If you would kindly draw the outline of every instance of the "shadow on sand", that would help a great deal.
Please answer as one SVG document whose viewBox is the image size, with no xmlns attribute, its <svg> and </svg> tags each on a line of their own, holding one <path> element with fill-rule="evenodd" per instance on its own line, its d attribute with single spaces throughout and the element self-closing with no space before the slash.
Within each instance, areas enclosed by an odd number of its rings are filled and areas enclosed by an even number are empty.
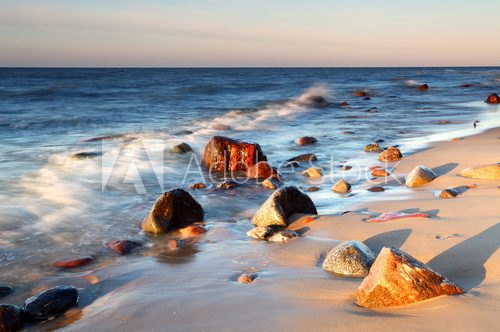
<svg viewBox="0 0 500 332">
<path fill-rule="evenodd" d="M 402 229 L 382 233 L 371 237 L 362 242 L 369 247 L 377 257 L 381 250 L 384 246 L 389 247 L 394 247 L 398 249 L 403 245 L 411 233 L 411 229 Z"/>
</svg>

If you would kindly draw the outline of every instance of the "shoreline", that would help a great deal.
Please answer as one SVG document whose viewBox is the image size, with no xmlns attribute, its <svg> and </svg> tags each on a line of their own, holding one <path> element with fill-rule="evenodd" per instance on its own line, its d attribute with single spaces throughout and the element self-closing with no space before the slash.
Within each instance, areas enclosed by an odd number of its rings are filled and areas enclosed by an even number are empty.
<svg viewBox="0 0 500 332">
<path fill-rule="evenodd" d="M 493 330 L 497 325 L 495 314 L 499 310 L 500 286 L 500 256 L 497 251 L 500 234 L 500 190 L 498 181 L 467 179 L 456 175 L 464 168 L 476 165 L 498 162 L 492 152 L 499 149 L 500 127 L 458 140 L 433 143 L 427 148 L 404 158 L 395 171 L 396 176 L 403 176 L 418 164 L 441 169 L 439 177 L 429 184 L 415 189 L 405 188 L 374 194 L 375 199 L 353 206 L 350 213 L 339 215 L 321 215 L 309 224 L 302 237 L 283 244 L 264 243 L 248 239 L 245 234 L 251 227 L 249 223 L 238 222 L 233 229 L 224 224 L 214 225 L 200 241 L 205 257 L 196 257 L 196 251 L 186 259 L 186 264 L 194 264 L 190 273 L 184 268 L 185 264 L 165 264 L 154 257 L 128 257 L 126 262 L 119 260 L 111 266 L 95 271 L 81 280 L 81 287 L 88 289 L 82 292 L 82 312 L 75 308 L 64 318 L 53 323 L 70 331 L 85 329 L 91 330 L 124 328 L 156 331 L 169 325 L 169 330 L 216 330 L 220 331 L 264 329 L 268 330 L 299 329 L 329 330 L 333 328 L 344 330 L 367 328 L 378 330 L 418 329 L 440 330 L 452 328 L 460 330 Z M 370 310 L 354 305 L 354 294 L 362 279 L 336 277 L 322 270 L 318 263 L 324 253 L 343 240 L 361 240 L 377 254 L 383 246 L 394 246 L 408 253 L 466 289 L 468 293 L 458 296 L 444 296 L 402 307 L 380 310 Z M 427 212 L 432 218 L 403 219 L 373 224 L 363 221 L 368 215 L 409 209 Z M 477 183 L 478 188 L 470 189 L 451 199 L 442 199 L 434 195 L 434 191 Z M 260 276 L 251 285 L 239 285 L 231 281 L 231 274 L 253 271 Z M 227 246 L 223 240 L 230 236 L 239 238 L 240 246 Z M 219 255 L 221 251 L 231 251 L 231 262 Z M 289 228 L 304 227 L 300 219 Z M 411 195 L 410 199 L 401 199 L 401 191 Z M 459 235 L 437 239 L 436 235 Z"/>
</svg>

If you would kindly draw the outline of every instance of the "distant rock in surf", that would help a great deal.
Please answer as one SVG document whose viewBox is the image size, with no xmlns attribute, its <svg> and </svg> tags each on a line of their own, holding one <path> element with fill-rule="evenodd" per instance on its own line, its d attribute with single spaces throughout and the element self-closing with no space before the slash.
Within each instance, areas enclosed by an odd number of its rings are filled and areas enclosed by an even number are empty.
<svg viewBox="0 0 500 332">
<path fill-rule="evenodd" d="M 383 187 L 379 186 L 374 186 L 367 189 L 367 190 L 371 192 L 382 192 L 386 190 Z"/>
<path fill-rule="evenodd" d="M 188 188 L 191 189 L 205 189 L 206 187 L 206 185 L 204 183 L 200 182 L 199 183 L 195 183 L 190 185 Z"/>
<path fill-rule="evenodd" d="M 0 304 L 0 332 L 12 332 L 20 330 L 24 324 L 23 318 L 23 314 L 22 310 L 18 307 L 14 305 L 6 304 Z"/>
<path fill-rule="evenodd" d="M 404 305 L 424 300 L 441 295 L 455 295 L 464 293 L 464 291 L 459 285 L 455 284 L 432 270 L 426 265 L 409 255 L 397 249 L 384 247 L 376 259 L 371 268 L 369 274 L 362 282 L 356 292 L 357 304 L 363 307 L 372 308 L 377 308 Z"/>
<path fill-rule="evenodd" d="M 174 146 L 170 148 L 170 151 L 171 153 L 182 154 L 186 153 L 191 152 L 193 151 L 190 145 L 186 143 L 181 143 L 179 144 Z"/>
<path fill-rule="evenodd" d="M 475 179 L 494 180 L 500 180 L 500 163 L 494 163 L 465 169 L 460 173 L 463 177 Z"/>
<path fill-rule="evenodd" d="M 302 173 L 303 175 L 308 177 L 311 178 L 319 178 L 323 176 L 323 172 L 321 168 L 315 167 L 310 167 Z"/>
<path fill-rule="evenodd" d="M 417 89 L 417 90 L 422 91 L 428 90 L 429 88 L 428 84 L 422 84 L 418 86 Z"/>
<path fill-rule="evenodd" d="M 389 146 L 386 150 L 382 151 L 379 155 L 379 161 L 384 161 L 391 162 L 400 160 L 403 156 L 401 152 L 398 148 L 393 146 Z"/>
<path fill-rule="evenodd" d="M 345 102 L 341 102 L 339 106 L 342 107 L 349 107 L 349 103 L 344 101 Z"/>
<path fill-rule="evenodd" d="M 263 181 L 261 183 L 262 186 L 268 189 L 276 189 L 282 186 L 283 186 L 284 183 L 282 179 L 278 176 L 273 176 L 269 177 Z"/>
<path fill-rule="evenodd" d="M 246 142 L 232 139 L 227 137 L 215 136 L 208 143 L 205 148 L 202 161 L 202 164 L 211 171 L 246 171 L 248 167 L 262 161 L 267 161 L 266 157 L 263 153 L 259 144 Z"/>
<path fill-rule="evenodd" d="M 141 246 L 139 245 L 141 244 L 131 240 L 115 240 L 111 242 L 106 246 L 115 252 L 120 255 L 126 255 L 132 252 L 135 248 Z"/>
<path fill-rule="evenodd" d="M 42 320 L 64 313 L 64 311 L 77 304 L 79 294 L 76 288 L 69 286 L 58 286 L 47 290 L 27 299 L 24 304 L 23 309 L 29 316 L 31 318 L 38 320 Z"/>
<path fill-rule="evenodd" d="M 187 192 L 179 188 L 163 193 L 152 206 L 151 210 L 142 223 L 142 229 L 146 232 L 156 234 L 167 232 L 188 226 L 193 223 L 198 221 L 202 221 L 204 217 L 204 211 L 200 204 Z"/>
<path fill-rule="evenodd" d="M 307 145 L 311 145 L 317 142 L 318 141 L 316 138 L 309 136 L 303 136 L 305 137 L 301 137 L 295 140 L 295 143 L 298 145 L 303 146 Z"/>
<path fill-rule="evenodd" d="M 376 152 L 378 153 L 382 151 L 382 150 L 379 145 L 380 144 L 374 143 L 370 143 L 372 144 L 369 144 L 364 147 L 364 151 L 367 152 Z"/>
<path fill-rule="evenodd" d="M 73 268 L 82 266 L 87 265 L 93 262 L 95 260 L 90 256 L 85 256 L 83 257 L 74 257 L 62 259 L 57 261 L 52 264 L 53 267 L 64 268 Z"/>
<path fill-rule="evenodd" d="M 103 154 L 100 152 L 79 152 L 81 153 L 76 153 L 71 156 L 75 159 L 89 159 L 101 156 Z"/>
<path fill-rule="evenodd" d="M 232 127 L 228 125 L 220 123 L 215 123 L 210 126 L 210 128 L 216 130 L 227 131 L 232 130 Z"/>
<path fill-rule="evenodd" d="M 297 102 L 301 105 L 312 107 L 322 108 L 327 107 L 331 105 L 331 103 L 327 101 L 325 97 L 324 97 L 320 95 L 309 94 L 302 96 Z"/>
<path fill-rule="evenodd" d="M 226 180 L 217 185 L 217 189 L 227 190 L 232 189 L 239 187 L 239 185 L 236 181 L 229 179 L 227 180 Z"/>
<path fill-rule="evenodd" d="M 473 84 L 467 83 L 465 84 L 461 84 L 460 87 L 464 88 L 468 88 L 473 87 Z"/>
<path fill-rule="evenodd" d="M 359 90 L 355 92 L 354 95 L 354 96 L 359 97 L 365 97 L 367 95 L 366 92 L 362 91 L 363 90 Z"/>
<path fill-rule="evenodd" d="M 405 184 L 408 187 L 416 187 L 421 186 L 430 182 L 437 178 L 437 176 L 432 169 L 425 167 L 421 165 L 417 165 L 406 177 Z"/>
<path fill-rule="evenodd" d="M 366 245 L 359 241 L 344 241 L 329 251 L 324 260 L 322 266 L 324 270 L 345 276 L 354 277 L 363 277 L 367 275 L 375 259 L 375 257 L 373 253 Z"/>
<path fill-rule="evenodd" d="M 317 159 L 316 155 L 312 153 L 308 153 L 306 154 L 302 154 L 295 157 L 291 158 L 286 161 L 290 162 L 303 162 L 316 161 Z"/>
<path fill-rule="evenodd" d="M 496 94 L 495 93 L 488 96 L 485 102 L 491 104 L 499 104 L 500 102 L 500 97 Z"/>
<path fill-rule="evenodd" d="M 294 186 L 277 189 L 264 203 L 259 209 L 251 220 L 254 225 L 259 226 L 272 226 L 274 225 L 287 227 L 288 223 L 288 218 L 293 214 L 297 213 L 312 214 L 316 215 L 317 211 L 315 206 L 310 197 Z"/>
</svg>

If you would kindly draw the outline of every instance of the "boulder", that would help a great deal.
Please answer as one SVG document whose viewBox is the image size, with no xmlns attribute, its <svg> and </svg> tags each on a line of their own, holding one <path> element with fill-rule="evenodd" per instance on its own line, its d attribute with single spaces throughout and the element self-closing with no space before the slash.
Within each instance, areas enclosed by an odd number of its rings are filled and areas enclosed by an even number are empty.
<svg viewBox="0 0 500 332">
<path fill-rule="evenodd" d="M 342 179 L 340 179 L 333 185 L 332 190 L 333 191 L 337 193 L 347 193 L 351 190 L 351 186 L 346 180 Z"/>
<path fill-rule="evenodd" d="M 172 147 L 171 146 L 170 152 L 173 153 L 181 154 L 193 151 L 191 147 L 191 146 L 186 143 L 181 143 Z"/>
<path fill-rule="evenodd" d="M 139 246 L 140 246 L 140 244 L 134 241 L 129 240 L 125 239 L 127 240 L 115 240 L 111 242 L 106 246 L 117 253 L 117 254 L 122 255 L 126 255 L 132 252 L 133 249 Z"/>
<path fill-rule="evenodd" d="M 357 304 L 363 307 L 372 308 L 377 308 L 404 305 L 420 301 L 442 295 L 448 295 L 463 294 L 464 290 L 460 287 L 434 271 L 424 264 L 411 256 L 397 249 L 393 248 L 384 247 L 376 259 L 371 268 L 368 276 L 363 280 L 356 293 L 357 300 Z"/>
<path fill-rule="evenodd" d="M 428 90 L 429 88 L 428 84 L 422 84 L 418 86 L 417 89 L 417 90 L 422 91 Z"/>
<path fill-rule="evenodd" d="M 305 162 L 316 161 L 317 159 L 316 155 L 312 153 L 308 153 L 306 154 L 302 154 L 295 157 L 291 158 L 286 161 L 290 162 Z"/>
<path fill-rule="evenodd" d="M 375 259 L 375 255 L 373 253 L 366 245 L 359 241 L 344 241 L 329 251 L 324 260 L 322 266 L 324 270 L 341 275 L 352 277 L 363 277 L 367 275 Z"/>
<path fill-rule="evenodd" d="M 341 169 L 347 171 L 352 169 L 352 166 L 350 165 L 344 165 L 340 168 L 343 168 Z"/>
<path fill-rule="evenodd" d="M 277 172 L 268 162 L 262 161 L 248 167 L 246 172 L 246 176 L 249 178 L 255 178 L 266 179 Z"/>
<path fill-rule="evenodd" d="M 257 226 L 252 229 L 246 233 L 248 237 L 255 238 L 253 239 L 260 240 L 266 240 L 271 236 L 273 235 L 276 230 L 271 227 L 267 226 Z"/>
<path fill-rule="evenodd" d="M 77 304 L 78 300 L 78 291 L 76 288 L 68 286 L 57 286 L 42 292 L 26 300 L 23 307 L 24 311 L 33 319 L 42 320 L 62 313 L 69 308 Z"/>
<path fill-rule="evenodd" d="M 379 155 L 379 161 L 386 162 L 391 162 L 400 160 L 403 156 L 401 152 L 398 148 L 393 146 L 389 146 L 386 150 L 382 151 Z"/>
<path fill-rule="evenodd" d="M 267 161 L 266 157 L 263 153 L 259 144 L 254 143 L 250 143 L 232 139 L 227 137 L 215 136 L 208 143 L 205 148 L 202 160 L 204 166 L 212 171 L 246 171 L 248 167 L 257 163 L 260 161 Z"/>
<path fill-rule="evenodd" d="M 13 293 L 14 291 L 15 290 L 11 287 L 7 285 L 0 284 L 0 298 L 4 297 Z"/>
<path fill-rule="evenodd" d="M 304 146 L 307 145 L 311 145 L 317 142 L 317 139 L 313 137 L 307 136 L 303 136 L 305 137 L 301 137 L 295 140 L 295 143 L 298 145 Z"/>
<path fill-rule="evenodd" d="M 380 144 L 374 143 L 370 144 L 369 144 L 364 147 L 364 151 L 367 152 L 376 152 L 378 153 L 382 151 L 382 150 L 379 145 Z"/>
<path fill-rule="evenodd" d="M 374 169 L 371 173 L 372 176 L 379 177 L 386 177 L 390 175 L 386 170 L 381 168 L 376 168 L 378 169 Z"/>
<path fill-rule="evenodd" d="M 492 163 L 494 164 L 483 165 L 465 169 L 461 172 L 461 176 L 474 179 L 495 180 L 500 180 L 500 163 Z"/>
<path fill-rule="evenodd" d="M 175 230 L 183 227 L 188 226 L 194 222 L 203 220 L 204 214 L 203 208 L 201 206 L 189 193 L 181 189 L 173 189 L 173 190 L 163 193 L 152 206 L 151 210 L 142 223 L 142 229 L 146 232 L 157 234 Z"/>
<path fill-rule="evenodd" d="M 499 104 L 500 102 L 500 97 L 496 94 L 495 93 L 488 96 L 485 102 L 491 104 Z"/>
<path fill-rule="evenodd" d="M 188 188 L 191 189 L 205 189 L 206 187 L 206 185 L 204 183 L 200 182 L 199 183 L 195 183 L 190 185 Z"/>
<path fill-rule="evenodd" d="M 344 101 L 345 102 L 341 102 L 340 105 L 340 107 L 348 107 L 349 105 L 349 103 Z"/>
<path fill-rule="evenodd" d="M 0 304 L 0 332 L 11 332 L 20 330 L 24 324 L 23 323 L 22 312 L 20 308 L 14 305 L 4 304 Z"/>
<path fill-rule="evenodd" d="M 405 184 L 408 187 L 416 187 L 421 186 L 430 182 L 434 180 L 437 176 L 432 169 L 425 167 L 421 165 L 417 165 L 406 177 Z"/>
<path fill-rule="evenodd" d="M 323 176 L 323 172 L 322 172 L 321 168 L 315 167 L 310 167 L 302 173 L 303 175 L 308 177 L 311 178 L 319 178 Z"/>
<path fill-rule="evenodd" d="M 316 215 L 317 211 L 315 206 L 311 199 L 298 188 L 293 186 L 277 189 L 258 210 L 252 219 L 252 223 L 257 226 L 270 226 L 274 225 L 287 227 L 288 223 L 287 219 L 293 214 L 297 213 L 312 214 Z"/>
<path fill-rule="evenodd" d="M 441 198 L 454 198 L 458 196 L 458 191 L 452 188 L 449 188 L 444 190 L 439 194 L 440 199 Z"/>
<path fill-rule="evenodd" d="M 285 229 L 286 230 L 282 230 L 275 233 L 270 237 L 268 239 L 269 242 L 286 242 L 293 238 L 298 237 L 298 234 L 295 232 L 291 230 Z"/>
<path fill-rule="evenodd" d="M 57 261 L 52 264 L 53 267 L 64 268 L 73 268 L 81 266 L 87 265 L 93 262 L 95 260 L 91 257 L 89 256 L 86 256 L 82 257 L 71 257 L 62 259 Z"/>
</svg>

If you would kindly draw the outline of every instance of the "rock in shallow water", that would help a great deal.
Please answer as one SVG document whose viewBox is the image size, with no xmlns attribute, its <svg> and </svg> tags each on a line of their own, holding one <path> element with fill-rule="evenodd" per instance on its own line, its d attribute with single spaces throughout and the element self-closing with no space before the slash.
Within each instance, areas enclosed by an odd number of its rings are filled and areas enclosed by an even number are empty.
<svg viewBox="0 0 500 332">
<path fill-rule="evenodd" d="M 308 153 L 306 154 L 302 154 L 295 157 L 291 158 L 286 161 L 290 162 L 301 162 L 316 161 L 317 159 L 316 155 L 312 153 Z"/>
<path fill-rule="evenodd" d="M 393 146 L 389 146 L 386 150 L 382 151 L 379 155 L 379 161 L 384 161 L 391 162 L 400 160 L 403 156 L 401 152 L 398 148 Z"/>
<path fill-rule="evenodd" d="M 282 230 L 275 233 L 270 237 L 268 239 L 269 242 L 286 242 L 293 238 L 298 237 L 298 234 L 295 232 L 294 231 L 285 229 L 286 230 Z"/>
<path fill-rule="evenodd" d="M 267 226 L 257 226 L 252 229 L 246 233 L 248 237 L 255 238 L 253 239 L 260 240 L 266 240 L 276 231 L 272 228 Z"/>
<path fill-rule="evenodd" d="M 496 163 L 492 164 L 484 165 L 464 169 L 460 174 L 464 177 L 476 179 L 493 180 L 500 180 L 500 163 Z"/>
<path fill-rule="evenodd" d="M 418 187 L 433 181 L 437 177 L 433 170 L 429 168 L 425 167 L 421 165 L 418 165 L 408 174 L 405 181 L 405 185 L 408 187 Z"/>
<path fill-rule="evenodd" d="M 170 150 L 171 153 L 181 154 L 193 151 L 190 145 L 186 143 L 180 143 L 180 144 L 173 146 Z"/>
<path fill-rule="evenodd" d="M 385 191 L 385 188 L 384 188 L 380 186 L 374 186 L 367 189 L 367 190 L 371 192 L 381 192 Z"/>
<path fill-rule="evenodd" d="M 12 287 L 5 285 L 0 284 L 0 298 L 4 297 L 13 293 L 14 291 L 14 289 Z"/>
<path fill-rule="evenodd" d="M 62 259 L 57 261 L 52 264 L 52 266 L 60 268 L 73 268 L 86 265 L 91 263 L 95 260 L 91 257 L 89 256 L 85 256 L 83 257 L 74 257 Z"/>
<path fill-rule="evenodd" d="M 31 318 L 39 320 L 46 319 L 53 316 L 61 314 L 66 310 L 78 303 L 78 291 L 76 288 L 68 286 L 58 286 L 47 290 L 27 299 L 24 304 L 23 308 L 25 311 Z"/>
<path fill-rule="evenodd" d="M 288 226 L 287 218 L 296 213 L 312 214 L 316 215 L 317 211 L 315 206 L 311 199 L 299 189 L 293 186 L 277 189 L 263 204 L 256 213 L 252 219 L 252 223 L 257 226 L 270 226 L 274 225 L 281 226 Z"/>
<path fill-rule="evenodd" d="M 377 153 L 382 151 L 382 150 L 379 145 L 380 144 L 374 143 L 370 144 L 369 144 L 364 147 L 364 151 L 367 152 L 377 152 Z"/>
<path fill-rule="evenodd" d="M 20 308 L 14 305 L 4 304 L 0 304 L 0 332 L 6 332 L 17 331 L 21 329 L 23 325 L 22 314 Z"/>
<path fill-rule="evenodd" d="M 126 255 L 132 252 L 133 249 L 139 246 L 140 246 L 140 244 L 134 241 L 128 240 L 114 240 L 107 245 L 108 248 L 112 249 L 112 250 L 120 255 Z"/>
<path fill-rule="evenodd" d="M 254 178 L 266 179 L 277 172 L 268 162 L 259 162 L 256 164 L 252 165 L 247 168 L 246 175 L 249 178 Z"/>
<path fill-rule="evenodd" d="M 363 277 L 367 275 L 375 259 L 373 252 L 364 244 L 358 241 L 344 241 L 332 249 L 330 251 L 325 258 L 322 265 L 324 270 L 341 275 L 353 277 Z"/>
<path fill-rule="evenodd" d="M 197 221 L 202 221 L 204 216 L 204 211 L 200 204 L 187 192 L 181 189 L 174 189 L 164 193 L 157 199 L 148 215 L 142 223 L 142 229 L 146 232 L 157 234 L 175 230 L 189 225 Z"/>
<path fill-rule="evenodd" d="M 488 96 L 485 102 L 491 104 L 499 104 L 500 102 L 500 97 L 496 94 L 495 93 Z"/>
<path fill-rule="evenodd" d="M 274 177 L 275 176 L 265 179 L 261 184 L 262 186 L 268 189 L 276 189 L 282 186 L 284 183 L 278 176 Z"/>
<path fill-rule="evenodd" d="M 332 190 L 334 192 L 343 194 L 344 193 L 348 193 L 351 189 L 351 184 L 346 181 L 347 180 L 341 179 L 340 179 L 333 185 Z"/>
<path fill-rule="evenodd" d="M 206 185 L 204 183 L 200 182 L 199 183 L 195 183 L 190 185 L 188 188 L 191 189 L 205 189 L 206 187 Z"/>
<path fill-rule="evenodd" d="M 266 157 L 263 153 L 259 144 L 246 142 L 232 139 L 227 137 L 215 136 L 208 143 L 205 148 L 203 156 L 202 163 L 204 166 L 212 171 L 246 171 L 248 167 L 257 163 L 260 161 L 267 161 Z"/>
<path fill-rule="evenodd" d="M 464 290 L 460 287 L 434 271 L 424 264 L 411 256 L 397 249 L 384 247 L 376 259 L 371 268 L 368 276 L 363 280 L 356 293 L 357 301 L 358 305 L 369 308 L 377 308 L 410 304 L 416 302 L 442 295 L 450 295 L 463 294 Z"/>
<path fill-rule="evenodd" d="M 255 274 L 248 274 L 244 273 L 239 276 L 237 280 L 238 283 L 243 284 L 252 283 L 257 277 L 257 275 Z"/>
<path fill-rule="evenodd" d="M 204 226 L 196 225 L 192 225 L 194 226 L 190 226 L 183 228 L 179 229 L 179 232 L 182 237 L 195 237 L 203 234 L 207 232 L 206 228 L 202 227 Z"/>
<path fill-rule="evenodd" d="M 309 136 L 306 136 L 298 138 L 295 142 L 298 145 L 304 146 L 307 145 L 311 145 L 317 142 L 317 139 L 313 137 Z"/>
<path fill-rule="evenodd" d="M 321 168 L 315 167 L 310 167 L 302 173 L 303 175 L 308 177 L 311 178 L 319 178 L 323 176 L 323 172 L 322 172 Z"/>
<path fill-rule="evenodd" d="M 371 173 L 372 176 L 381 177 L 386 177 L 390 175 L 385 169 L 381 168 L 376 168 L 378 169 L 374 169 Z"/>
<path fill-rule="evenodd" d="M 449 188 L 444 190 L 439 194 L 440 199 L 441 198 L 454 198 L 458 196 L 458 191 L 452 188 Z"/>
</svg>

